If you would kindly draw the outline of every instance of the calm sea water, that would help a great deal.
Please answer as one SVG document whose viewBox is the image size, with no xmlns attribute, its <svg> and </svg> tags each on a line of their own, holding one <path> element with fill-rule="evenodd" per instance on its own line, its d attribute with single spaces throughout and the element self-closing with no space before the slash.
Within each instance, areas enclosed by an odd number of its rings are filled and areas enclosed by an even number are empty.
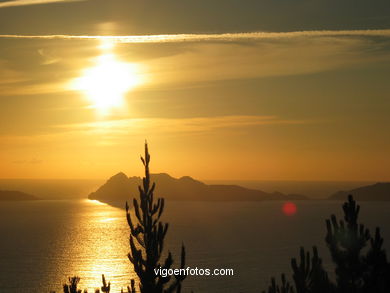
<svg viewBox="0 0 390 293">
<path fill-rule="evenodd" d="M 300 245 L 309 248 L 313 245 L 318 245 L 326 267 L 330 269 L 331 265 L 327 251 L 324 245 L 325 227 L 324 221 L 332 212 L 341 215 L 341 203 L 324 201 L 297 202 L 298 212 L 293 216 L 285 216 L 281 210 L 282 202 L 213 203 L 199 202 L 168 202 L 164 218 L 170 225 L 166 247 L 170 249 L 178 261 L 181 243 L 184 242 L 187 250 L 187 265 L 194 268 L 233 268 L 235 276 L 217 277 L 189 277 L 185 282 L 186 292 L 257 292 L 265 288 L 271 276 L 290 271 L 290 257 L 298 255 Z M 62 284 L 68 276 L 77 275 L 81 277 L 81 287 L 91 290 L 100 286 L 102 272 L 112 282 L 113 292 L 119 292 L 121 287 L 125 287 L 135 275 L 127 258 L 129 232 L 125 218 L 124 210 L 89 200 L 76 200 L 74 201 L 41 201 L 17 203 L 0 203 L 0 292 L 49 292 L 53 290 L 60 292 Z M 390 215 L 389 211 L 390 203 L 370 203 L 364 202 L 362 206 L 361 220 L 371 229 L 378 225 L 382 228 L 387 252 L 390 248 Z"/>
</svg>

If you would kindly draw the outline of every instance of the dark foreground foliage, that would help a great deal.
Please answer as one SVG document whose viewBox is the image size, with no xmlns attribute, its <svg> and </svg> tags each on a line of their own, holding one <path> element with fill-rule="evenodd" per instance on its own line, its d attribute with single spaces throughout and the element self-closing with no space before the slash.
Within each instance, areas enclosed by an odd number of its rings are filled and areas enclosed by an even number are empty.
<svg viewBox="0 0 390 293">
<path fill-rule="evenodd" d="M 271 283 L 267 291 L 262 293 L 390 293 L 390 265 L 383 247 L 383 239 L 380 233 L 380 229 L 376 228 L 374 235 L 362 224 L 358 222 L 360 208 L 350 194 L 347 201 L 343 204 L 344 220 L 338 220 L 334 214 L 326 222 L 327 231 L 325 240 L 335 266 L 335 280 L 331 280 L 324 269 L 316 247 L 314 246 L 311 251 L 307 251 L 301 246 L 299 258 L 291 259 L 292 275 L 292 282 L 287 280 L 285 275 L 281 274 L 281 283 L 277 283 L 275 278 L 271 278 Z M 126 202 L 126 215 L 130 231 L 130 252 L 128 256 L 139 279 L 138 288 L 136 288 L 135 280 L 131 280 L 131 284 L 127 288 L 127 293 L 180 293 L 183 280 L 186 276 L 164 277 L 155 274 L 154 269 L 168 269 L 172 267 L 173 259 L 170 251 L 164 261 L 160 263 L 163 252 L 165 236 L 168 230 L 168 224 L 159 221 L 164 209 L 164 198 L 154 199 L 155 184 L 150 181 L 149 165 L 150 157 L 147 144 L 145 144 L 145 156 L 141 157 L 145 170 L 145 176 L 139 190 L 139 200 L 133 199 L 134 212 L 135 216 L 131 216 L 129 206 Z M 71 277 L 63 287 L 63 293 L 88 293 L 78 288 L 79 277 Z M 110 282 L 106 282 L 104 275 L 102 275 L 102 286 L 94 293 L 109 293 L 111 288 Z M 181 260 L 180 269 L 185 267 L 185 250 L 183 245 L 181 253 Z"/>
<path fill-rule="evenodd" d="M 150 156 L 146 142 L 145 145 L 145 155 L 141 158 L 145 171 L 145 176 L 139 189 L 139 200 L 134 198 L 133 202 L 135 218 L 131 217 L 130 208 L 126 201 L 126 216 L 130 231 L 130 253 L 127 255 L 139 279 L 137 291 L 134 278 L 131 283 L 127 288 L 127 293 L 181 293 L 181 283 L 185 280 L 186 275 L 175 275 L 172 280 L 171 276 L 164 277 L 155 273 L 154 269 L 170 269 L 173 264 L 173 258 L 171 252 L 169 252 L 163 263 L 159 263 L 163 253 L 164 244 L 164 240 L 168 230 L 168 223 L 161 222 L 160 219 L 164 210 L 164 198 L 154 199 L 155 183 L 151 183 L 149 170 Z M 63 293 L 88 293 L 87 290 L 78 289 L 79 277 L 75 276 L 68 279 L 69 284 L 63 284 Z M 104 275 L 102 275 L 102 285 L 100 289 L 96 289 L 94 293 L 109 293 L 111 288 L 110 282 L 107 283 Z M 182 245 L 180 269 L 184 269 L 185 263 L 185 249 Z M 123 288 L 120 292 L 124 293 Z"/>
<path fill-rule="evenodd" d="M 313 247 L 312 254 L 301 247 L 299 261 L 294 258 L 291 261 L 293 283 L 288 282 L 284 274 L 281 277 L 281 284 L 277 284 L 275 278 L 271 278 L 271 284 L 267 291 L 262 291 L 269 293 L 386 293 L 390 292 L 390 265 L 387 260 L 386 253 L 383 248 L 383 239 L 380 234 L 380 229 L 376 228 L 374 236 L 372 236 L 367 228 L 358 222 L 360 208 L 350 194 L 347 202 L 343 203 L 344 220 L 338 221 L 335 215 L 332 215 L 330 219 L 326 220 L 326 225 L 327 231 L 325 239 L 327 246 L 330 251 L 335 267 L 336 280 L 332 281 L 328 278 L 328 274 L 323 268 L 321 259 L 318 255 L 317 248 Z"/>
<path fill-rule="evenodd" d="M 68 278 L 68 284 L 64 284 L 63 287 L 63 292 L 66 293 L 88 293 L 88 292 L 85 288 L 85 290 L 78 289 L 78 284 L 80 280 L 80 278 L 76 276 Z M 110 291 L 110 282 L 107 283 L 103 274 L 102 276 L 102 281 L 103 285 L 102 285 L 101 289 L 97 289 L 96 288 L 95 293 L 101 293 L 99 292 L 105 293 L 109 293 Z"/>
</svg>

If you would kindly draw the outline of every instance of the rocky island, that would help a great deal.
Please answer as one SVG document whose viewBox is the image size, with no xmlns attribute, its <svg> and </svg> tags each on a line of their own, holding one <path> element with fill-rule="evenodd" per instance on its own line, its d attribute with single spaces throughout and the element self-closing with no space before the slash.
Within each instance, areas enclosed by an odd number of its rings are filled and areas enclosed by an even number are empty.
<svg viewBox="0 0 390 293">
<path fill-rule="evenodd" d="M 199 201 L 251 201 L 274 200 L 301 200 L 308 199 L 304 196 L 291 194 L 287 195 L 279 192 L 269 193 L 259 190 L 245 188 L 237 185 L 210 185 L 186 176 L 179 178 L 175 178 L 165 173 L 151 174 L 151 178 L 156 184 L 155 196 L 162 197 L 168 200 Z M 138 196 L 138 186 L 142 184 L 142 179 L 139 177 L 128 177 L 122 172 L 113 176 L 104 184 L 94 192 L 92 192 L 87 198 L 104 202 L 112 202 L 125 201 Z"/>
</svg>

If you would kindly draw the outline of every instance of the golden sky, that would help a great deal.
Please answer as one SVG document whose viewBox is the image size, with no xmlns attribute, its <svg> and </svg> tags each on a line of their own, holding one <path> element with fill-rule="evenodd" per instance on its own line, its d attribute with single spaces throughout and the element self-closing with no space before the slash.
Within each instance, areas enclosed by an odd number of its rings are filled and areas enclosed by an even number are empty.
<svg viewBox="0 0 390 293">
<path fill-rule="evenodd" d="M 170 19 L 171 10 L 159 15 L 151 9 L 152 22 L 141 26 L 141 16 L 147 4 L 136 4 L 140 14 L 127 20 L 115 5 L 107 15 L 96 8 L 87 19 L 80 18 L 79 11 L 92 3 L 103 5 L 101 1 L 52 1 L 14 0 L 0 3 L 0 157 L 1 163 L 0 178 L 106 178 L 120 171 L 130 175 L 141 175 L 139 158 L 145 138 L 149 141 L 153 172 L 165 172 L 177 177 L 187 175 L 200 179 L 324 180 L 390 180 L 390 51 L 390 25 L 379 6 L 377 22 L 366 22 L 359 29 L 353 25 L 356 16 L 348 14 L 337 29 L 324 21 L 309 27 L 306 22 L 275 23 L 270 21 L 235 24 L 229 10 L 204 16 L 207 27 L 201 28 L 196 20 L 189 21 L 179 14 Z M 29 13 L 38 11 L 44 18 L 29 26 L 32 20 L 27 17 L 23 27 L 15 21 Z M 59 11 L 74 12 L 65 26 L 66 18 L 53 19 Z M 238 18 L 253 15 L 244 9 L 236 12 Z M 378 0 L 376 4 L 387 10 L 389 6 Z M 269 6 L 269 10 L 276 11 L 277 7 Z M 122 1 L 112 1 L 123 5 Z"/>
</svg>

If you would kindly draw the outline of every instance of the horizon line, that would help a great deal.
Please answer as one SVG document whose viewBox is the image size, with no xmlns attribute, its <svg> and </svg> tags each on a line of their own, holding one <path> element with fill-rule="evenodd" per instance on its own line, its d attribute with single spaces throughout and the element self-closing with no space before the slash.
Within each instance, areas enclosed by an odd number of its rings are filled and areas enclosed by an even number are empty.
<svg viewBox="0 0 390 293">
<path fill-rule="evenodd" d="M 350 180 L 340 180 L 318 179 L 313 180 L 295 179 L 213 179 L 195 178 L 189 175 L 185 175 L 177 177 L 175 177 L 166 172 L 162 172 L 154 173 L 152 171 L 151 175 L 160 174 L 167 174 L 172 177 L 178 179 L 185 177 L 190 177 L 198 181 L 246 181 L 251 182 L 249 181 L 278 182 L 365 182 L 386 183 L 390 183 L 390 179 L 388 180 L 372 180 L 366 179 L 362 180 L 358 179 Z M 2 180 L 107 180 L 112 177 L 120 173 L 124 173 L 128 178 L 133 177 L 138 175 L 133 175 L 129 176 L 123 172 L 117 172 L 117 173 L 107 178 L 0 178 L 0 182 Z M 137 177 L 142 177 L 142 173 L 141 175 Z"/>
</svg>

